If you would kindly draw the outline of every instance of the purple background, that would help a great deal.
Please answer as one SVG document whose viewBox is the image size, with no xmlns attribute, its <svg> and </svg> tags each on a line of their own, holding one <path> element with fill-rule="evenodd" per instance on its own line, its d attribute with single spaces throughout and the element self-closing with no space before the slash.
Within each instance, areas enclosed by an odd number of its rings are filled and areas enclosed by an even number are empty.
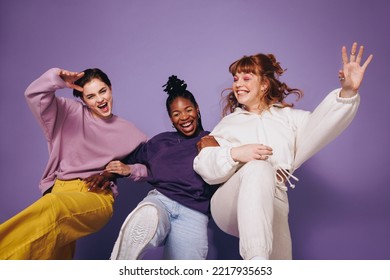
<svg viewBox="0 0 390 280">
<path fill-rule="evenodd" d="M 23 93 L 27 85 L 49 68 L 58 67 L 78 71 L 91 67 L 99 67 L 109 75 L 113 84 L 115 113 L 133 122 L 150 136 L 172 129 L 165 110 L 165 93 L 161 90 L 169 75 L 175 74 L 188 83 L 188 87 L 197 97 L 202 113 L 205 128 L 211 130 L 220 118 L 220 92 L 230 86 L 232 79 L 227 70 L 230 63 L 245 54 L 274 53 L 287 71 L 282 79 L 290 85 L 304 90 L 305 98 L 296 104 L 297 108 L 312 110 L 331 89 L 339 87 L 337 73 L 341 65 L 340 51 L 343 44 L 349 48 L 354 40 L 366 46 L 366 55 L 375 54 L 361 87 L 361 106 L 353 123 L 342 135 L 302 166 L 296 173 L 300 180 L 295 190 L 289 190 L 290 206 L 290 220 L 293 242 L 294 259 L 390 259 L 390 188 L 386 185 L 390 167 L 388 111 L 390 100 L 388 86 L 390 56 L 389 1 L 347 1 L 331 0 L 321 1 L 203 0 L 95 1 L 12 0 L 0 2 L 0 84 L 1 90 L 0 113 L 1 130 L 0 147 L 1 169 L 0 222 L 4 221 L 20 211 L 40 197 L 37 185 L 47 161 L 47 147 L 42 133 L 26 104 Z M 120 186 L 121 193 L 116 203 L 114 217 L 103 230 L 79 241 L 77 259 L 108 259 L 122 221 L 150 189 L 147 184 L 136 184 L 121 179 Z M 210 240 L 209 259 L 239 259 L 237 239 L 223 233 L 211 222 L 209 232 Z M 147 259 L 159 258 L 161 251 L 149 253 Z M 61 90 L 61 95 L 70 96 L 71 90 Z"/>
</svg>

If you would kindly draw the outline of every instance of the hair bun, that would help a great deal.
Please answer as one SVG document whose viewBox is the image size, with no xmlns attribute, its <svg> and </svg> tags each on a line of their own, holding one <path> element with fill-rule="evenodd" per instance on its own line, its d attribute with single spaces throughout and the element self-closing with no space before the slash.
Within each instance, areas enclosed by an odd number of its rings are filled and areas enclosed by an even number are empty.
<svg viewBox="0 0 390 280">
<path fill-rule="evenodd" d="M 168 95 L 177 94 L 184 93 L 182 92 L 186 91 L 187 85 L 184 81 L 177 78 L 177 76 L 173 75 L 171 76 L 170 76 L 167 82 L 163 87 L 165 87 L 164 91 L 167 92 Z"/>
<path fill-rule="evenodd" d="M 272 63 L 275 73 L 279 76 L 280 76 L 284 73 L 286 69 L 283 69 L 280 64 L 276 59 L 276 57 L 272 54 L 268 54 L 267 57 L 269 58 Z"/>
</svg>

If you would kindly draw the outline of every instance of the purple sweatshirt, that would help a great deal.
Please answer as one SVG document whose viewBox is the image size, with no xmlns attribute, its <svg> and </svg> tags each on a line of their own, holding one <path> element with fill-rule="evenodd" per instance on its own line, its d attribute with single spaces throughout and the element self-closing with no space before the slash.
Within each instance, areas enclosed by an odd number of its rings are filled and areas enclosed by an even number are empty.
<svg viewBox="0 0 390 280">
<path fill-rule="evenodd" d="M 165 132 L 157 135 L 147 142 L 142 144 L 126 159 L 126 163 L 141 163 L 146 165 L 149 170 L 149 176 L 147 180 L 153 187 L 166 196 L 190 208 L 209 215 L 209 205 L 211 197 L 216 188 L 207 184 L 203 180 L 193 169 L 193 161 L 198 152 L 195 144 L 204 136 L 210 132 L 202 131 L 198 136 L 191 138 L 187 138 L 176 132 Z"/>
<path fill-rule="evenodd" d="M 113 160 L 122 160 L 141 143 L 147 140 L 147 136 L 131 123 L 114 115 L 108 119 L 95 118 L 90 111 L 81 101 L 55 96 L 55 90 L 67 87 L 65 83 L 58 75 L 59 68 L 54 68 L 49 70 L 36 80 L 30 84 L 25 93 L 28 104 L 43 130 L 45 137 L 48 142 L 49 158 L 47 165 L 39 185 L 42 193 L 53 186 L 55 179 L 67 180 L 79 178 L 84 178 L 102 171 L 107 163 Z M 132 180 L 136 180 L 147 176 L 146 168 L 141 165 L 133 166 Z M 117 189 L 114 185 L 113 193 L 117 195 Z"/>
</svg>

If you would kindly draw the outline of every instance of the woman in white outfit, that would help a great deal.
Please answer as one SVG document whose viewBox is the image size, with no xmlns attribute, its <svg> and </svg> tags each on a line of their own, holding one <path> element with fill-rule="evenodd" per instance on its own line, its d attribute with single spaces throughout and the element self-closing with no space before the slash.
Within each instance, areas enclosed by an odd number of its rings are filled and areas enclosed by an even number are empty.
<svg viewBox="0 0 390 280">
<path fill-rule="evenodd" d="M 230 65 L 229 70 L 234 78 L 232 90 L 226 98 L 225 114 L 230 111 L 229 115 L 225 116 L 210 134 L 217 140 L 219 147 L 210 147 L 210 139 L 204 139 L 199 145 L 202 149 L 194 161 L 194 169 L 209 184 L 223 184 L 212 197 L 211 206 L 212 215 L 217 225 L 226 233 L 239 237 L 240 254 L 245 259 L 292 259 L 292 250 L 288 219 L 289 207 L 287 193 L 287 185 L 294 187 L 292 180 L 299 180 L 292 175 L 299 166 L 336 137 L 350 124 L 356 114 L 360 99 L 358 92 L 366 69 L 372 58 L 371 54 L 362 66 L 363 46 L 358 49 L 354 42 L 349 58 L 345 47 L 342 48 L 343 69 L 338 72 L 342 88 L 330 92 L 312 113 L 294 108 L 284 100 L 290 93 L 302 97 L 300 90 L 289 87 L 278 79 L 284 71 L 273 55 L 258 54 L 241 58 Z"/>
</svg>

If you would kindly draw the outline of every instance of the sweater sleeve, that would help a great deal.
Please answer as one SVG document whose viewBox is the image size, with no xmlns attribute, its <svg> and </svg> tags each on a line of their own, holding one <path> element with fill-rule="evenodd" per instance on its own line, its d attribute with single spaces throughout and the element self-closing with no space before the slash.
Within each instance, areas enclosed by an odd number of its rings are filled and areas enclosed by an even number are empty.
<svg viewBox="0 0 390 280">
<path fill-rule="evenodd" d="M 146 165 L 148 161 L 147 158 L 147 152 L 148 142 L 143 142 L 132 152 L 124 159 L 124 163 L 131 167 L 131 173 L 127 178 L 133 181 L 146 181 L 146 180 L 150 179 L 148 169 Z"/>
<path fill-rule="evenodd" d="M 223 183 L 227 181 L 236 171 L 240 163 L 234 161 L 231 157 L 230 152 L 232 147 L 206 147 L 201 150 L 199 154 L 195 158 L 193 164 L 194 170 L 202 177 L 204 181 L 210 185 L 214 185 Z"/>
<path fill-rule="evenodd" d="M 42 128 L 45 136 L 48 141 L 52 141 L 54 128 L 60 116 L 65 116 L 65 106 L 61 106 L 61 103 L 65 103 L 65 99 L 60 99 L 55 96 L 55 91 L 58 89 L 65 88 L 66 84 L 57 74 L 59 70 L 58 68 L 51 68 L 40 77 L 28 86 L 25 92 L 25 97 L 29 107 Z"/>
<path fill-rule="evenodd" d="M 193 163 L 193 167 L 196 173 L 197 173 L 202 177 L 204 181 L 211 185 L 221 184 L 227 181 L 237 170 L 242 165 L 234 161 L 231 156 L 231 148 L 240 144 L 230 137 L 230 124 L 226 117 L 218 123 L 210 134 L 215 138 L 219 145 L 218 147 L 207 147 L 202 149 L 194 159 Z"/>
<path fill-rule="evenodd" d="M 360 102 L 360 96 L 358 94 L 350 98 L 344 98 L 340 97 L 341 89 L 336 89 L 326 96 L 326 97 L 317 107 L 312 113 L 301 111 L 293 117 L 296 124 L 297 129 L 295 149 L 295 155 L 293 171 L 300 167 L 304 162 L 332 141 L 346 129 L 355 116 Z"/>
<path fill-rule="evenodd" d="M 133 181 L 144 181 L 148 180 L 148 171 L 147 167 L 143 164 L 139 164 L 138 163 L 134 164 L 129 164 L 129 165 L 131 169 L 131 174 L 126 178 L 128 178 Z"/>
</svg>

